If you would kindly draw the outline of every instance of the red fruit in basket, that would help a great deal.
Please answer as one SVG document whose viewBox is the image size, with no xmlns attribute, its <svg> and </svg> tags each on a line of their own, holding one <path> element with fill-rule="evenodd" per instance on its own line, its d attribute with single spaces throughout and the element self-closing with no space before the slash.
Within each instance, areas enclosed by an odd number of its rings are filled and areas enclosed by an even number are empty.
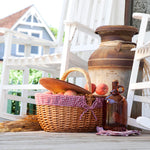
<svg viewBox="0 0 150 150">
<path fill-rule="evenodd" d="M 49 91 L 44 92 L 44 94 L 53 94 L 53 92 L 49 90 Z"/>
<path fill-rule="evenodd" d="M 96 93 L 99 95 L 105 95 L 108 91 L 108 86 L 106 84 L 102 83 L 100 83 L 96 88 Z"/>
<path fill-rule="evenodd" d="M 77 94 L 77 92 L 73 90 L 68 90 L 63 94 L 66 95 L 71 95 L 69 96 L 73 95 L 76 96 Z"/>
<path fill-rule="evenodd" d="M 92 93 L 94 93 L 96 89 L 96 85 L 93 83 L 91 83 L 92 89 Z M 87 91 L 88 89 L 88 85 L 87 83 L 84 87 Z"/>
<path fill-rule="evenodd" d="M 64 95 L 64 93 L 62 92 L 57 93 L 60 95 Z"/>
</svg>

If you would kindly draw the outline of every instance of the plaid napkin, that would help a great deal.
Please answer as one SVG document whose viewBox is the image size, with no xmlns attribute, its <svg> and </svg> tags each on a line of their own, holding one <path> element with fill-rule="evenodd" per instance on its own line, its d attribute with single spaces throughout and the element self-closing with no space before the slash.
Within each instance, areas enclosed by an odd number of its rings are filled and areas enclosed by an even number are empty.
<svg viewBox="0 0 150 150">
<path fill-rule="evenodd" d="M 114 136 L 127 136 L 136 135 L 140 135 L 141 134 L 140 131 L 136 130 L 132 130 L 120 131 L 104 130 L 103 127 L 96 127 L 97 133 L 95 134 L 99 135 Z"/>
</svg>

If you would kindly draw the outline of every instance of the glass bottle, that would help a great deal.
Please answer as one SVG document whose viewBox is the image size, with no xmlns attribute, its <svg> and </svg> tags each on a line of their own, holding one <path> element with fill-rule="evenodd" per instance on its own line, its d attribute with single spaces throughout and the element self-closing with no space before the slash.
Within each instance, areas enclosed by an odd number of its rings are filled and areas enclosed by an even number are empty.
<svg viewBox="0 0 150 150">
<path fill-rule="evenodd" d="M 119 85 L 118 84 L 118 80 L 116 80 L 112 82 L 112 91 L 111 91 L 109 96 L 107 96 L 105 100 L 106 100 L 106 121 L 104 125 L 104 129 L 106 130 L 121 131 L 125 131 L 127 126 L 127 102 L 125 98 L 121 95 L 120 94 L 124 92 L 124 87 Z"/>
</svg>

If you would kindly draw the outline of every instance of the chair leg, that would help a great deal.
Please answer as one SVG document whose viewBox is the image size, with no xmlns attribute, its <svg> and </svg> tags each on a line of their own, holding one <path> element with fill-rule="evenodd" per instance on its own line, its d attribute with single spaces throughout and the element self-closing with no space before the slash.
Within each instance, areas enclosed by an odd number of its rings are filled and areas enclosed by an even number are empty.
<svg viewBox="0 0 150 150">
<path fill-rule="evenodd" d="M 136 122 L 140 125 L 148 129 L 149 131 L 150 129 L 150 118 L 142 116 L 138 117 L 137 116 Z"/>
</svg>

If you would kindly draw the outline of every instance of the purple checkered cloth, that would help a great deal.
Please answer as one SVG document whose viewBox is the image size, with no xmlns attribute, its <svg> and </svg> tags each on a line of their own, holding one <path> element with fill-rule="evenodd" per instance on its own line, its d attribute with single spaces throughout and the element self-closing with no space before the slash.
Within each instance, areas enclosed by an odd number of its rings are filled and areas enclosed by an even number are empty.
<svg viewBox="0 0 150 150">
<path fill-rule="evenodd" d="M 83 113 L 81 114 L 80 118 L 81 120 L 81 118 L 87 111 L 91 110 L 92 113 L 96 120 L 97 120 L 97 119 L 94 113 L 93 109 L 97 108 L 101 108 L 103 105 L 104 98 L 102 97 L 96 97 L 96 98 L 92 105 L 91 106 L 87 105 L 86 101 L 86 97 L 84 96 L 71 96 L 65 95 L 53 94 L 37 93 L 35 95 L 36 104 L 39 105 L 50 105 L 61 106 L 76 107 L 80 107 L 84 109 Z"/>
<path fill-rule="evenodd" d="M 95 134 L 99 135 L 114 136 L 127 136 L 136 135 L 140 135 L 141 133 L 141 132 L 137 130 L 133 130 L 119 131 L 105 130 L 104 131 L 103 127 L 97 127 L 96 130 L 97 128 L 97 133 Z"/>
</svg>

